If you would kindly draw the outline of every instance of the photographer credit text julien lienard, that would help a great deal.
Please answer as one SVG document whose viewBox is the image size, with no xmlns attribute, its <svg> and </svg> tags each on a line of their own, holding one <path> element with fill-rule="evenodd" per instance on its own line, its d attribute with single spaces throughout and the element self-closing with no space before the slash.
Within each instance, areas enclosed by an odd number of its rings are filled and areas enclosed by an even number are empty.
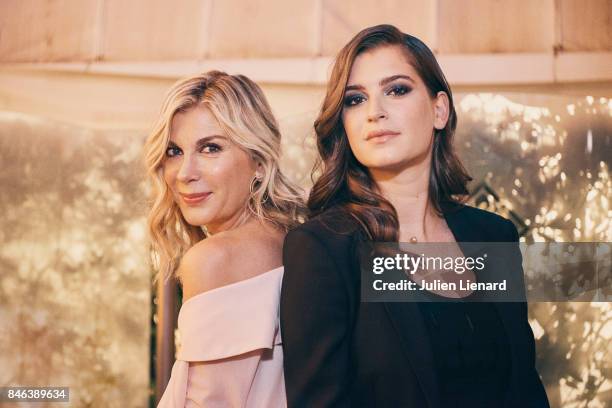
<svg viewBox="0 0 612 408">
<path fill-rule="evenodd" d="M 405 254 L 397 254 L 390 257 L 374 257 L 372 263 L 372 272 L 376 275 L 381 275 L 386 271 L 397 270 L 413 276 L 419 271 L 453 272 L 460 276 L 468 270 L 481 271 L 485 268 L 486 253 L 478 257 L 425 256 L 424 254 L 417 256 Z M 374 279 L 372 288 L 377 291 L 417 291 L 421 290 L 436 291 L 504 291 L 508 288 L 505 279 L 499 282 L 476 282 L 469 279 L 461 279 L 457 282 L 438 279 L 421 279 L 417 282 L 410 279 L 403 279 L 398 282 L 385 282 L 381 279 Z"/>
</svg>

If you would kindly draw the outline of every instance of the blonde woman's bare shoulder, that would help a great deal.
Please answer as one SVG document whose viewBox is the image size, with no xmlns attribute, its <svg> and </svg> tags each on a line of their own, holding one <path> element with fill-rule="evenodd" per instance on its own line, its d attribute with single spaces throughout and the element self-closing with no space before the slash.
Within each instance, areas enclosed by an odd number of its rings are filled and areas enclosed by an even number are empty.
<svg viewBox="0 0 612 408">
<path fill-rule="evenodd" d="M 231 261 L 233 249 L 233 240 L 221 236 L 217 237 L 216 236 L 202 240 L 188 250 L 183 256 L 178 271 L 178 276 L 182 284 L 183 290 L 183 301 L 199 294 L 231 283 L 227 278 L 227 269 L 231 267 Z"/>
<path fill-rule="evenodd" d="M 257 229 L 243 229 L 229 231 L 206 238 L 195 245 L 186 252 L 181 261 L 178 272 L 183 288 L 183 297 L 184 301 L 198 294 L 244 280 L 272 270 L 282 265 L 282 235 L 275 236 Z"/>
</svg>

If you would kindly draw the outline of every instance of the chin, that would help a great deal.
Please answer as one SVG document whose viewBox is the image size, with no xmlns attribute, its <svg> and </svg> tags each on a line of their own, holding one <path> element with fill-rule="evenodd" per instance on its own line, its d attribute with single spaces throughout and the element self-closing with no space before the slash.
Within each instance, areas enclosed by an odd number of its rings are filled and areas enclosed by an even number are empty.
<svg viewBox="0 0 612 408">
<path fill-rule="evenodd" d="M 404 156 L 400 156 L 396 154 L 387 154 L 383 155 L 372 155 L 366 160 L 361 163 L 367 167 L 373 169 L 381 169 L 381 170 L 389 168 L 389 169 L 397 167 L 402 165 L 411 160 Z"/>
<path fill-rule="evenodd" d="M 394 150 L 396 151 L 377 152 L 380 154 L 372 154 L 365 161 L 361 162 L 363 165 L 370 169 L 396 171 L 405 169 L 409 167 L 417 165 L 428 159 L 431 153 L 427 151 L 419 152 L 410 151 L 410 152 Z"/>
<path fill-rule="evenodd" d="M 205 214 L 199 214 L 193 211 L 183 211 L 182 214 L 187 223 L 193 226 L 197 226 L 201 227 L 211 222 L 215 218 Z"/>
</svg>

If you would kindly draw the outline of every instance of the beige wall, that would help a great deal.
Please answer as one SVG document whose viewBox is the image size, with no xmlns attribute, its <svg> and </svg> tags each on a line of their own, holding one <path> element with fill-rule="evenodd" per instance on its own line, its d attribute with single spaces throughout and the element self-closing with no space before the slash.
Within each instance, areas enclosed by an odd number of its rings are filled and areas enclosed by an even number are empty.
<svg viewBox="0 0 612 408">
<path fill-rule="evenodd" d="M 177 2 L 162 0 L 3 0 L 0 4 L 0 62 L 137 61 L 226 58 L 297 58 L 333 55 L 355 32 L 364 27 L 380 23 L 390 23 L 421 38 L 440 54 L 552 52 L 593 52 L 612 51 L 612 34 L 611 29 L 612 1 L 605 0 L 379 0 L 374 3 L 364 0 L 184 0 Z"/>
<path fill-rule="evenodd" d="M 0 110 L 21 112 L 97 128 L 147 129 L 155 116 L 165 91 L 177 78 L 211 69 L 246 74 L 263 86 L 277 115 L 282 119 L 318 110 L 333 55 L 359 29 L 386 21 L 421 38 L 437 52 L 440 63 L 455 92 L 488 91 L 511 91 L 553 94 L 608 96 L 612 95 L 612 0 L 376 0 L 183 0 L 176 2 L 160 0 L 1 0 L 0 5 Z"/>
<path fill-rule="evenodd" d="M 8 69 L 0 69 L 0 111 L 24 112 L 31 115 L 74 124 L 88 128 L 105 129 L 128 129 L 144 131 L 151 127 L 161 106 L 165 93 L 174 82 L 175 78 L 149 78 L 137 76 L 98 75 L 70 72 L 27 71 Z M 260 84 L 280 121 L 311 114 L 318 109 L 324 93 L 323 86 L 300 86 L 285 84 Z"/>
</svg>

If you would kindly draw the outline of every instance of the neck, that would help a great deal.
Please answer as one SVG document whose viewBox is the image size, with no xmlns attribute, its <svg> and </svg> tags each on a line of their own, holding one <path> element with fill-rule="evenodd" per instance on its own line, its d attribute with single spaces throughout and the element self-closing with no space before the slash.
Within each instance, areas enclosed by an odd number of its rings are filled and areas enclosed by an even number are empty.
<svg viewBox="0 0 612 408">
<path fill-rule="evenodd" d="M 231 217 L 221 221 L 212 223 L 206 224 L 207 235 L 214 235 L 219 233 L 237 228 L 251 223 L 256 222 L 256 220 L 248 210 L 246 209 L 236 214 Z"/>
<path fill-rule="evenodd" d="M 379 187 L 383 195 L 393 206 L 397 213 L 400 230 L 400 242 L 408 242 L 414 237 L 419 241 L 427 241 L 432 232 L 435 223 L 438 218 L 430 202 L 429 192 L 430 162 L 428 161 L 422 165 L 404 169 L 399 174 L 382 170 L 370 170 L 371 175 Z"/>
</svg>

